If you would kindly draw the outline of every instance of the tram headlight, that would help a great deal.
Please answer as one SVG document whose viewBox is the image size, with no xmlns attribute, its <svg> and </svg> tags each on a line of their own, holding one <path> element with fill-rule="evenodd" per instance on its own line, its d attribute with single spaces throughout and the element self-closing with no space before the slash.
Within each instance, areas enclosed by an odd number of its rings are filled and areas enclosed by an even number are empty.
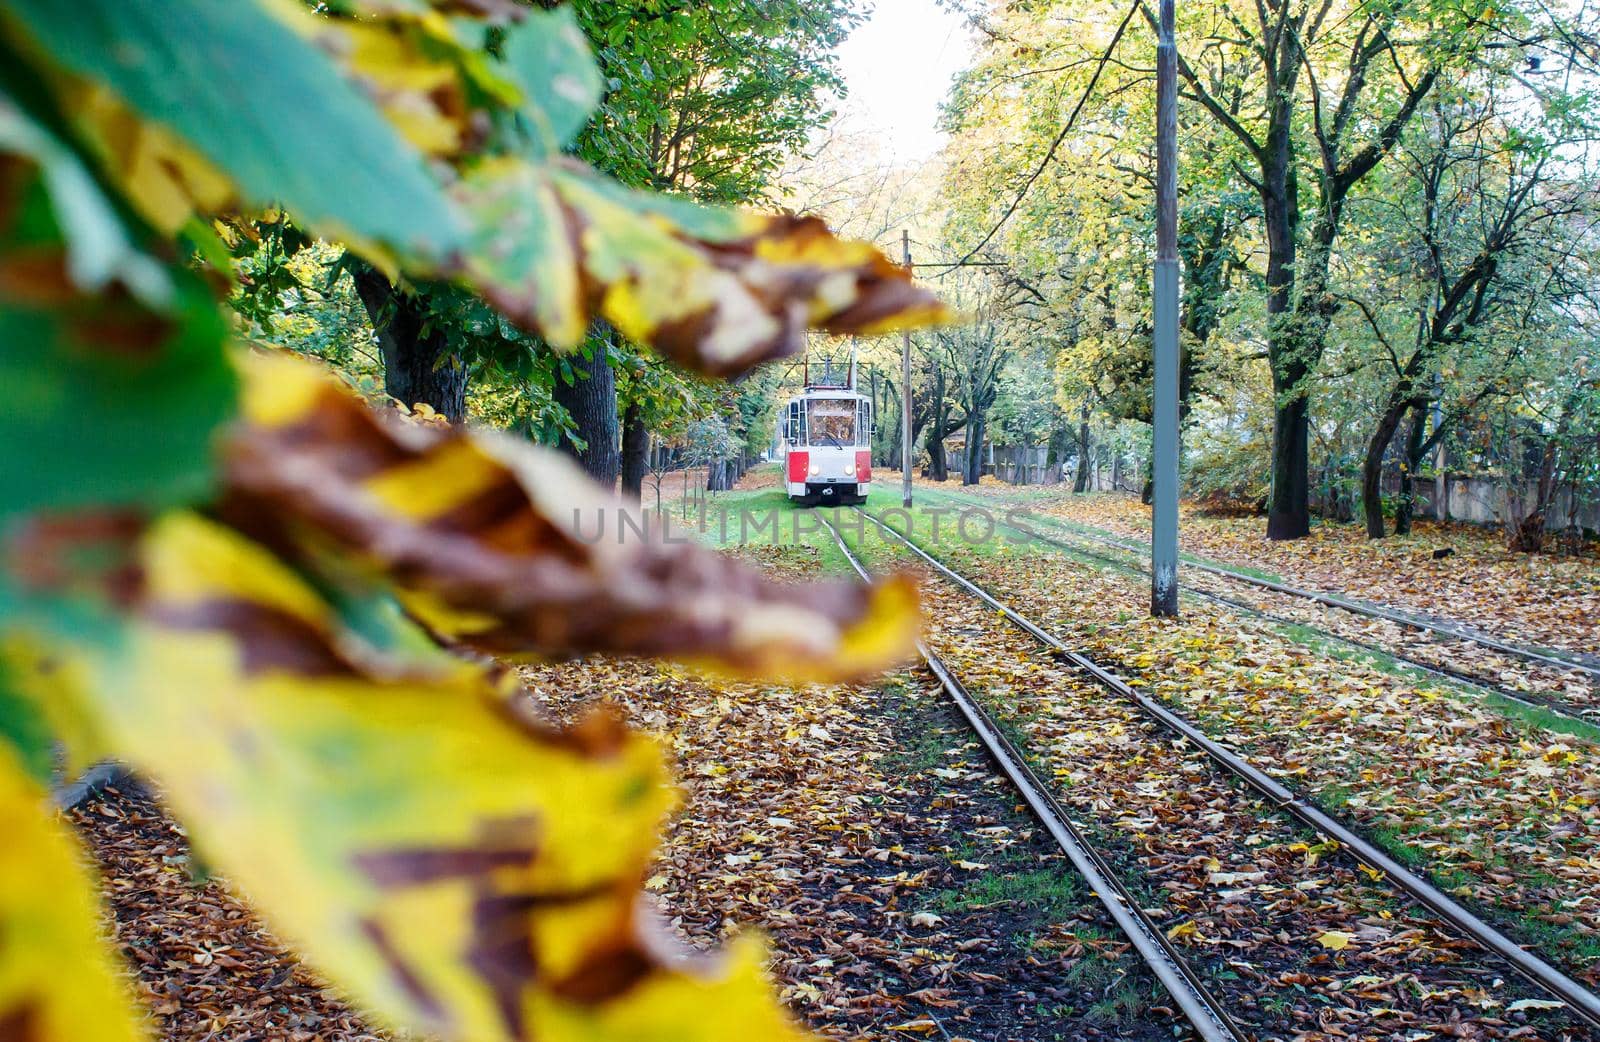
<svg viewBox="0 0 1600 1042">
<path fill-rule="evenodd" d="M 855 472 L 855 466 L 847 464 L 844 468 L 844 472 L 846 476 L 853 476 Z"/>
<path fill-rule="evenodd" d="M 811 465 L 809 472 L 811 476 L 818 476 L 820 473 L 820 467 L 817 465 Z"/>
</svg>

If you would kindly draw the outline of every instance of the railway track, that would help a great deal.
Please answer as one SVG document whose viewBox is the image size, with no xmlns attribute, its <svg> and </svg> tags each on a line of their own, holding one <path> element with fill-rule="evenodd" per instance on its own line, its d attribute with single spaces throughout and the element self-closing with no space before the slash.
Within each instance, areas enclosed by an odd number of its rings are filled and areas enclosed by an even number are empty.
<svg viewBox="0 0 1600 1042">
<path fill-rule="evenodd" d="M 988 712 L 974 699 L 956 676 L 924 641 L 916 645 L 925 663 L 985 748 L 1086 882 L 1156 978 L 1165 987 L 1203 1042 L 1245 1042 L 1249 1039 L 1121 881 L 1113 869 L 1080 832 Z M 823 520 L 852 567 L 866 581 L 870 575 L 829 522 Z"/>
<path fill-rule="evenodd" d="M 1063 662 L 1115 694 L 1154 724 L 1183 738 L 1217 767 L 1258 793 L 1267 804 L 1334 842 L 1366 869 L 1381 875 L 1390 885 L 1557 1000 L 1591 1027 L 1600 1028 L 1600 998 L 1534 952 L 1528 951 L 1390 856 L 1387 852 L 1293 792 L 1235 752 L 1219 744 L 1165 705 L 1138 691 L 916 545 L 863 511 L 863 515 L 939 574 L 995 610 Z M 930 648 L 923 647 L 924 656 L 935 675 L 982 738 L 984 744 L 1054 835 L 1056 831 L 1039 808 L 1044 807 L 1059 821 L 1066 821 L 1060 807 L 1039 783 L 1015 749 Z M 1134 944 L 1164 984 L 1184 990 L 1172 992 L 1203 1038 L 1240 1037 L 1206 1032 L 1237 1030 L 1170 944 L 1155 944 L 1149 952 L 1135 939 Z M 865 568 L 831 523 L 824 521 L 853 567 L 864 575 Z M 1119 883 L 1115 897 L 1101 899 L 1127 908 L 1126 890 Z M 1092 859 L 1092 853 L 1072 856 L 1073 862 Z M 1148 934 L 1152 923 L 1134 929 Z M 1168 976 L 1190 983 L 1169 984 Z"/>
<path fill-rule="evenodd" d="M 1510 688 L 1488 682 L 1474 674 L 1436 663 L 1429 663 L 1398 650 L 1318 627 L 1317 632 L 1325 639 L 1361 651 L 1386 657 L 1420 672 L 1470 689 L 1480 695 L 1498 698 L 1529 708 L 1545 711 L 1574 723 L 1593 725 L 1600 720 L 1600 708 L 1576 706 L 1556 698 L 1538 698 Z M 1133 564 L 1070 541 L 1003 521 L 995 521 L 996 525 L 1060 550 L 1117 568 L 1133 570 L 1140 574 L 1149 575 L 1148 566 Z M 1195 585 L 1185 585 L 1181 592 L 1281 626 L 1307 626 L 1304 621 L 1277 614 L 1246 602 Z M 1116 547 L 1142 560 L 1134 545 L 1073 532 L 1087 541 Z M 1185 566 L 1202 567 L 1186 561 Z"/>
<path fill-rule="evenodd" d="M 1229 581 L 1308 601 L 1369 618 L 1383 620 L 1399 626 L 1479 646 L 1502 655 L 1550 668 L 1581 674 L 1592 683 L 1600 683 L 1600 667 L 1547 649 L 1529 647 L 1504 640 L 1479 630 L 1420 617 L 1385 606 L 1303 588 L 1253 575 L 1210 562 L 1186 557 L 1182 565 Z M 1102 534 L 1087 532 L 1076 526 L 1070 530 L 1073 537 L 1117 549 L 1141 558 L 1148 556 L 1148 548 L 1137 543 Z M 1064 541 L 1029 528 L 1028 533 L 1044 542 L 1066 545 Z"/>
</svg>

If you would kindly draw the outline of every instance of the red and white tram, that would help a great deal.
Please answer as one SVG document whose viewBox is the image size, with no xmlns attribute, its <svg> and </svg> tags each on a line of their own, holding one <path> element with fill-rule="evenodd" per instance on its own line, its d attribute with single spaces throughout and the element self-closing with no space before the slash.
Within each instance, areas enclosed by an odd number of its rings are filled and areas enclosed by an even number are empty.
<svg viewBox="0 0 1600 1042">
<path fill-rule="evenodd" d="M 863 504 L 871 487 L 871 401 L 848 386 L 807 385 L 801 394 L 791 399 L 778 416 L 779 451 L 785 470 L 785 487 L 789 498 L 801 506 Z"/>
</svg>

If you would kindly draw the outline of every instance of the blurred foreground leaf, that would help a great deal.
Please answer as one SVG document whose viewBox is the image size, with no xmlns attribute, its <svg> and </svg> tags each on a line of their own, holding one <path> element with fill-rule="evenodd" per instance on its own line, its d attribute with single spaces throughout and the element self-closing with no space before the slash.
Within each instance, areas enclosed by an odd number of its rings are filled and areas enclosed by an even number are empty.
<svg viewBox="0 0 1600 1042">
<path fill-rule="evenodd" d="M 389 655 L 339 626 L 340 612 L 267 550 L 223 525 L 179 513 L 156 524 L 142 541 L 139 559 L 145 581 L 124 641 L 115 649 L 79 647 L 67 657 L 88 666 L 83 690 L 109 741 L 159 786 L 202 852 L 313 965 L 391 1022 L 456 1039 L 625 1038 L 730 1039 L 758 1024 L 765 1038 L 799 1037 L 765 995 L 753 949 L 740 949 L 731 967 L 690 964 L 645 916 L 638 894 L 655 836 L 674 800 L 657 745 L 601 716 L 568 730 L 543 722 L 524 693 L 495 670 L 443 654 Z M 738 1012 L 738 1022 L 705 1016 L 707 1002 Z"/>
<path fill-rule="evenodd" d="M 624 188 L 558 152 L 582 125 L 601 95 L 597 67 L 569 12 L 492 10 L 488 18 L 445 20 L 409 5 L 377 5 L 367 18 L 329 16 L 282 4 L 96 0 L 70 9 L 40 0 L 21 0 L 17 14 L 37 45 L 74 77 L 66 93 L 71 114 L 117 182 L 160 229 L 172 233 L 193 213 L 282 204 L 318 234 L 345 239 L 391 275 L 460 278 L 518 322 L 563 348 L 575 347 L 597 316 L 687 368 L 724 377 L 802 349 L 805 329 L 868 335 L 949 321 L 955 316 L 870 244 L 838 239 L 817 219 L 722 210 Z M 483 51 L 488 28 L 508 22 L 500 61 Z M 430 171 L 423 154 L 441 157 Z"/>
<path fill-rule="evenodd" d="M 84 856 L 59 822 L 44 790 L 28 779 L 4 742 L 0 744 L 0 834 L 6 838 L 0 850 L 0 1038 L 31 1042 L 135 1042 L 143 1033 L 101 939 L 102 926 L 93 882 L 81 863 Z"/>
<path fill-rule="evenodd" d="M 472 216 L 475 237 L 464 261 L 466 276 L 510 316 L 536 328 L 557 344 L 572 346 L 580 340 L 593 314 L 603 316 L 631 340 L 648 344 L 683 366 L 720 376 L 737 374 L 760 362 L 800 351 L 808 327 L 838 334 L 871 334 L 953 320 L 954 314 L 870 244 L 837 239 L 821 220 L 712 209 L 629 191 L 572 163 L 538 165 L 506 158 L 489 162 L 470 173 L 456 193 Z"/>
<path fill-rule="evenodd" d="M 121 290 L 87 295 L 73 285 L 66 253 L 56 245 L 0 252 L 0 386 L 5 388 L 8 449 L 0 454 L 0 518 L 44 508 L 57 509 L 122 504 L 158 507 L 202 498 L 210 487 L 213 433 L 236 409 L 236 377 L 222 350 L 226 326 L 208 291 L 189 273 L 175 272 L 175 314 L 156 313 Z"/>
<path fill-rule="evenodd" d="M 197 0 L 86 0 L 68 5 L 47 0 L 9 0 L 8 10 L 57 64 L 86 81 L 109 88 L 143 120 L 172 131 L 236 185 L 246 204 L 282 203 L 328 234 L 344 231 L 360 241 L 433 257 L 443 256 L 457 242 L 461 226 L 420 161 L 373 106 L 320 51 L 256 3 Z M 137 162 L 148 132 L 120 121 L 130 138 L 102 132 L 105 161 L 122 172 L 121 184 L 149 213 L 179 216 L 172 206 L 158 201 L 157 165 Z M 103 132 L 113 129 L 110 120 L 97 120 Z M 80 116 L 95 111 L 80 104 Z"/>
<path fill-rule="evenodd" d="M 564 655 L 601 652 L 670 657 L 702 662 L 740 675 L 835 680 L 859 677 L 896 664 L 915 650 L 916 596 L 910 581 L 896 577 L 870 587 L 849 582 L 786 586 L 680 535 L 670 541 L 638 511 L 597 488 L 565 456 L 491 433 L 416 425 L 371 411 L 343 386 L 307 363 L 257 357 L 246 368 L 245 421 L 224 441 L 224 517 L 280 547 L 296 546 L 309 563 L 332 554 L 393 584 L 407 609 L 440 636 L 497 655 Z"/>
</svg>

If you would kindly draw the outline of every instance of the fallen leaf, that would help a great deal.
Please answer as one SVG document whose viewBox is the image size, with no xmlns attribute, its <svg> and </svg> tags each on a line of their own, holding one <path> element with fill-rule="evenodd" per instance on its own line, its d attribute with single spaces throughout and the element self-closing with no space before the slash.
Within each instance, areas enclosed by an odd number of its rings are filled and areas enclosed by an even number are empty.
<svg viewBox="0 0 1600 1042">
<path fill-rule="evenodd" d="M 1565 1008 L 1565 1002 L 1553 1000 L 1531 998 L 1514 1001 L 1506 1008 L 1510 1012 L 1520 1012 L 1530 1010 L 1552 1010 Z"/>
</svg>

